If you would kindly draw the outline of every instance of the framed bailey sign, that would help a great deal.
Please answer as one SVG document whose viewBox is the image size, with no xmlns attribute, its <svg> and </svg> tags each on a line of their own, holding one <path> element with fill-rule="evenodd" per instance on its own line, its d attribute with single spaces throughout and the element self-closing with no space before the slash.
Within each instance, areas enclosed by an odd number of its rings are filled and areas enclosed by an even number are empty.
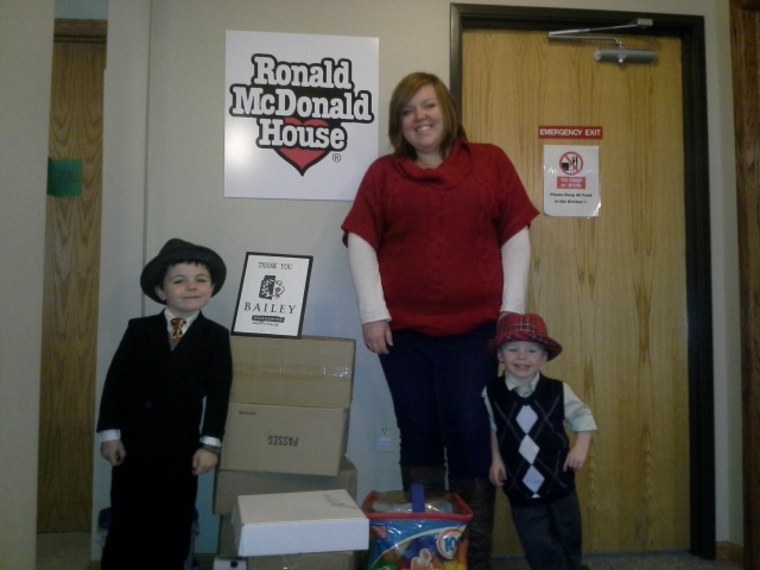
<svg viewBox="0 0 760 570">
<path fill-rule="evenodd" d="M 265 336 L 300 337 L 302 328 L 313 257 L 248 252 L 246 255 L 231 334 L 242 335 Z"/>
</svg>

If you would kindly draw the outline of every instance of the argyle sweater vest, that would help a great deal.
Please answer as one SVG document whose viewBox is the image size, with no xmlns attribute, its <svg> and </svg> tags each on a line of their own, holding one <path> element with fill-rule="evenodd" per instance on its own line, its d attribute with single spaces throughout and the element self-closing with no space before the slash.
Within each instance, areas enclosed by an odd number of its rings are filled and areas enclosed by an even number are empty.
<svg viewBox="0 0 760 570">
<path fill-rule="evenodd" d="M 507 469 L 507 478 L 503 488 L 512 506 L 528 506 L 553 502 L 569 494 L 575 488 L 574 473 L 571 469 L 562 471 L 569 449 L 569 443 L 564 424 L 564 391 L 562 382 L 541 375 L 534 392 L 526 398 L 518 396 L 515 390 L 508 390 L 503 376 L 491 381 L 487 387 L 487 394 L 492 407 L 496 426 L 499 449 Z"/>
</svg>

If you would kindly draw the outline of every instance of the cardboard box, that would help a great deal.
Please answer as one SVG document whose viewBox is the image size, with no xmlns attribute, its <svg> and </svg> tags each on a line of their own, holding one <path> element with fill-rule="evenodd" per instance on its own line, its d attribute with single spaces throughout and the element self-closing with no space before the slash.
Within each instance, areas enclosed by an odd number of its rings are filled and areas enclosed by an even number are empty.
<svg viewBox="0 0 760 570">
<path fill-rule="evenodd" d="M 251 570 L 353 570 L 356 565 L 354 552 L 330 552 L 328 553 L 312 553 L 257 557 L 251 557 L 247 559 L 247 566 Z"/>
<path fill-rule="evenodd" d="M 230 559 L 236 557 L 238 551 L 235 539 L 235 533 L 232 521 L 232 514 L 220 516 L 219 525 L 219 531 L 217 549 L 217 553 L 219 557 Z"/>
<path fill-rule="evenodd" d="M 227 470 L 221 469 L 216 472 L 213 507 L 214 515 L 230 515 L 239 495 L 247 495 L 337 489 L 344 489 L 356 501 L 357 483 L 357 469 L 350 460 L 343 456 L 339 473 L 335 476 L 310 475 L 248 471 Z"/>
<path fill-rule="evenodd" d="M 230 402 L 296 406 L 308 406 L 334 408 L 349 408 L 352 398 L 355 352 L 355 340 L 351 339 L 325 337 L 275 338 L 232 335 L 230 339 L 233 359 L 233 379 L 230 398 Z"/>
<path fill-rule="evenodd" d="M 230 403 L 220 465 L 220 469 L 231 470 L 255 471 L 333 476 L 338 475 L 346 447 L 348 409 L 343 409 Z"/>
<path fill-rule="evenodd" d="M 357 558 L 355 552 L 350 551 L 323 553 L 307 553 L 241 558 L 236 556 L 237 549 L 231 515 L 224 515 L 220 517 L 218 550 L 215 562 L 220 561 L 219 570 L 232 570 L 237 563 L 237 570 L 245 570 L 245 565 L 252 570 L 282 570 L 286 568 L 294 570 L 352 570 L 356 568 Z M 218 570 L 215 565 L 214 570 Z"/>
<path fill-rule="evenodd" d="M 356 555 L 352 552 L 339 552 L 335 553 L 314 553 L 242 558 L 215 558 L 213 570 L 313 570 L 354 570 L 356 566 Z"/>
<path fill-rule="evenodd" d="M 369 543 L 369 519 L 345 490 L 334 490 L 240 496 L 233 511 L 232 520 L 238 556 L 258 556 L 361 550 L 367 550 Z"/>
</svg>

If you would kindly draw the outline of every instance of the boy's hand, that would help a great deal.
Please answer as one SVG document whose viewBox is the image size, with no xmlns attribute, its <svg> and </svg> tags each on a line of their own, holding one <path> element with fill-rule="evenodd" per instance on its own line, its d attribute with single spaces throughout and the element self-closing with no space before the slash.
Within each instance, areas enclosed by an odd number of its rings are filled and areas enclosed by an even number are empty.
<svg viewBox="0 0 760 570">
<path fill-rule="evenodd" d="M 578 432 L 576 435 L 576 442 L 569 452 L 563 467 L 563 471 L 565 471 L 569 468 L 576 472 L 580 471 L 584 465 L 587 457 L 591 442 L 591 432 Z"/>
<path fill-rule="evenodd" d="M 192 466 L 194 475 L 199 476 L 215 468 L 218 461 L 217 455 L 209 451 L 202 449 L 198 449 L 193 456 Z"/>
<path fill-rule="evenodd" d="M 506 480 L 507 470 L 499 449 L 496 431 L 492 429 L 490 435 L 491 458 L 492 458 L 491 466 L 489 470 L 489 479 L 492 484 L 497 487 L 502 487 Z"/>
<path fill-rule="evenodd" d="M 100 450 L 101 455 L 114 467 L 122 464 L 126 455 L 126 450 L 121 440 L 117 439 L 117 440 L 106 441 L 101 443 Z"/>
<path fill-rule="evenodd" d="M 489 472 L 489 479 L 494 486 L 498 487 L 502 487 L 506 480 L 506 468 L 502 460 L 493 460 Z"/>
<path fill-rule="evenodd" d="M 582 452 L 575 447 L 568 453 L 563 469 L 564 472 L 569 468 L 576 472 L 581 470 L 585 463 L 586 457 L 586 453 Z"/>
</svg>

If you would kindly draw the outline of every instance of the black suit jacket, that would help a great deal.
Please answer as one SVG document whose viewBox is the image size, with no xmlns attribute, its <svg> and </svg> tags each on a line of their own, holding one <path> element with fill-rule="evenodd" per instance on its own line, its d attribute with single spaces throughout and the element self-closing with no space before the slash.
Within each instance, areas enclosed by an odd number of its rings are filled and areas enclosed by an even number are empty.
<svg viewBox="0 0 760 570">
<path fill-rule="evenodd" d="M 199 314 L 175 349 L 171 351 L 164 312 L 157 315 L 129 320 L 127 329 L 110 365 L 101 399 L 97 430 L 119 429 L 126 451 L 134 459 L 187 462 L 198 447 L 200 434 L 223 439 L 232 373 L 232 363 L 228 329 Z"/>
</svg>

